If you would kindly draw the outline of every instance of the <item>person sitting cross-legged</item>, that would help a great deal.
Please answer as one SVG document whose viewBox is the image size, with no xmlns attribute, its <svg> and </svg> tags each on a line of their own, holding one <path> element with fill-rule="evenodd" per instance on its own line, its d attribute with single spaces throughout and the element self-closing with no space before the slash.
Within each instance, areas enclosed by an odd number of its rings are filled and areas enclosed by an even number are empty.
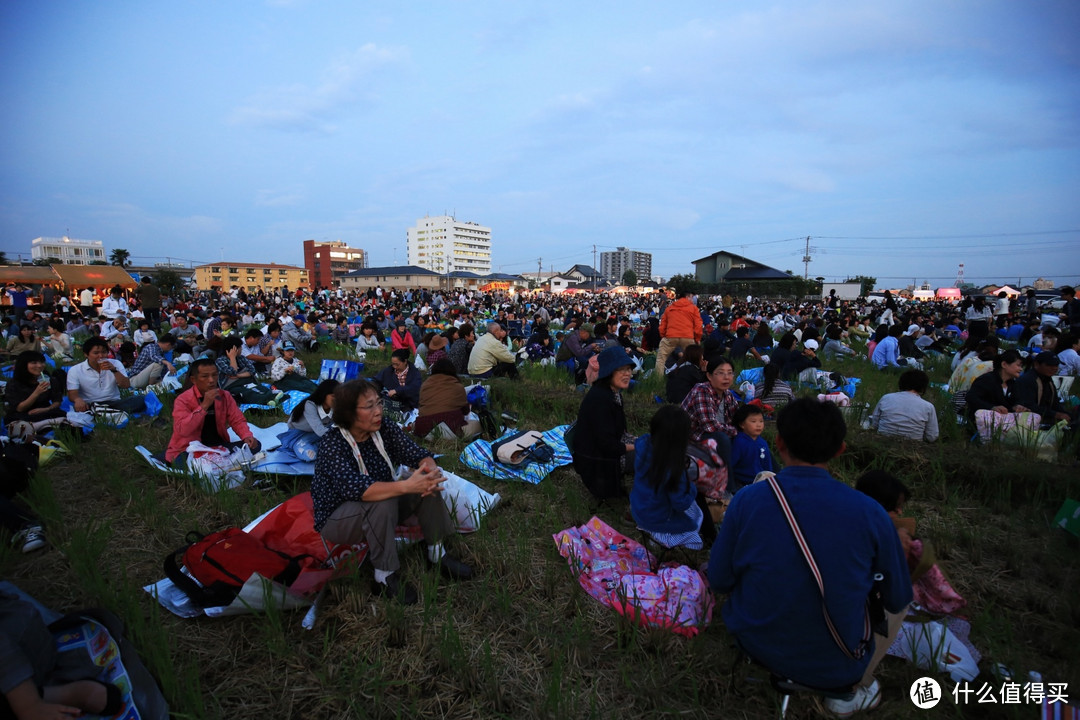
<svg viewBox="0 0 1080 720">
<path fill-rule="evenodd" d="M 173 430 L 165 455 L 165 461 L 176 467 L 186 467 L 189 447 L 194 441 L 208 448 L 230 449 L 243 444 L 253 453 L 259 452 L 260 446 L 232 395 L 218 387 L 219 373 L 214 361 L 207 358 L 200 358 L 192 363 L 189 370 L 192 385 L 175 397 L 173 409 Z M 229 442 L 229 429 L 233 429 L 240 438 L 239 442 Z"/>
<path fill-rule="evenodd" d="M 825 707 L 841 718 L 878 705 L 882 691 L 873 674 L 898 632 L 913 594 L 905 553 L 890 517 L 879 503 L 830 476 L 827 464 L 845 449 L 846 424 L 838 406 L 805 398 L 793 401 L 778 413 L 776 447 L 785 467 L 769 482 L 757 482 L 738 491 L 728 508 L 710 556 L 707 576 L 714 591 L 730 595 L 723 608 L 724 623 L 741 648 L 750 656 L 780 676 L 826 693 Z M 868 598 L 877 582 L 887 623 L 868 614 Z M 807 547 L 815 572 L 803 548 Z M 795 541 L 799 533 L 806 543 Z"/>
<path fill-rule="evenodd" d="M 108 343 L 100 337 L 92 337 L 82 344 L 82 349 L 87 360 L 74 366 L 68 371 L 66 384 L 68 397 L 77 412 L 87 412 L 95 405 L 105 405 L 118 410 L 131 413 L 142 412 L 146 408 L 144 396 L 133 395 L 122 399 L 120 390 L 130 388 L 130 381 L 121 362 L 108 358 L 109 350 Z"/>
</svg>

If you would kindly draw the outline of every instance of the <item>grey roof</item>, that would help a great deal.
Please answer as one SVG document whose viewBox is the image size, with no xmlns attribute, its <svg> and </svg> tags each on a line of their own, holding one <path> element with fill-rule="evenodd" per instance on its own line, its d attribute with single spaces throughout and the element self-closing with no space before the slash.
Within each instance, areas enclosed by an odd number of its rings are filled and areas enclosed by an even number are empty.
<svg viewBox="0 0 1080 720">
<path fill-rule="evenodd" d="M 572 273 L 576 271 L 588 278 L 596 277 L 599 278 L 603 277 L 600 273 L 593 268 L 589 266 L 581 264 L 576 264 L 568 270 L 567 270 L 565 274 Z"/>
<path fill-rule="evenodd" d="M 366 277 L 390 275 L 411 275 L 436 276 L 440 274 L 423 267 L 412 265 L 406 265 L 402 266 L 370 267 L 355 270 L 345 274 L 343 277 Z"/>
<path fill-rule="evenodd" d="M 723 276 L 724 281 L 735 280 L 784 280 L 793 278 L 788 273 L 766 266 L 758 267 L 734 268 Z"/>
</svg>

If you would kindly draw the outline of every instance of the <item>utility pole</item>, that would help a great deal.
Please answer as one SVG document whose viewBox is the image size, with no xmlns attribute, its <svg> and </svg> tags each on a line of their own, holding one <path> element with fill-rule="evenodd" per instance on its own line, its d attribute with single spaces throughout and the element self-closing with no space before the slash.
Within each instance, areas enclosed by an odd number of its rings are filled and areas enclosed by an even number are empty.
<svg viewBox="0 0 1080 720">
<path fill-rule="evenodd" d="M 592 290 L 594 294 L 596 291 L 596 269 L 595 271 L 596 263 L 596 246 L 594 243 L 593 248 L 593 264 L 592 271 L 593 269 L 592 278 Z"/>
<path fill-rule="evenodd" d="M 805 251 L 803 258 L 804 266 L 804 280 L 808 280 L 808 266 L 811 261 L 810 250 L 810 236 L 807 236 L 806 240 Z"/>
</svg>

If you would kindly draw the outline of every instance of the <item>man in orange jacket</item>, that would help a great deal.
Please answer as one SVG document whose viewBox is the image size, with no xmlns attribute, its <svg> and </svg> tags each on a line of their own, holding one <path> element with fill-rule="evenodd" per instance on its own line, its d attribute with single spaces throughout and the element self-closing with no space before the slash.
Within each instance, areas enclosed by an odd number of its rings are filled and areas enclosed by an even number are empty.
<svg viewBox="0 0 1080 720">
<path fill-rule="evenodd" d="M 666 308 L 661 318 L 659 329 L 661 340 L 657 351 L 656 372 L 664 373 L 667 356 L 676 349 L 682 349 L 692 344 L 700 344 L 702 337 L 702 320 L 699 310 L 691 299 L 693 292 L 689 290 L 682 290 L 677 300 Z"/>
</svg>

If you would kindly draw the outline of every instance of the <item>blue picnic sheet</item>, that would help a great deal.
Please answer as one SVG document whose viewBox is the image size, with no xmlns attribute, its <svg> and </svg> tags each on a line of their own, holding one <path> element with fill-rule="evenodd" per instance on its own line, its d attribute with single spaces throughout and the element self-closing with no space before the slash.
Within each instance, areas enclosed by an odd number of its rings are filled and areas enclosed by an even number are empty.
<svg viewBox="0 0 1080 720">
<path fill-rule="evenodd" d="M 563 436 L 570 425 L 561 425 L 542 433 L 543 441 L 556 452 L 552 463 L 531 463 L 523 467 L 504 464 L 494 459 L 491 449 L 493 443 L 485 440 L 479 439 L 469 444 L 463 451 L 459 460 L 470 468 L 494 479 L 520 481 L 532 484 L 539 484 L 553 469 L 572 463 L 572 457 Z M 511 428 L 498 438 L 496 442 L 518 431 L 521 428 Z"/>
</svg>

